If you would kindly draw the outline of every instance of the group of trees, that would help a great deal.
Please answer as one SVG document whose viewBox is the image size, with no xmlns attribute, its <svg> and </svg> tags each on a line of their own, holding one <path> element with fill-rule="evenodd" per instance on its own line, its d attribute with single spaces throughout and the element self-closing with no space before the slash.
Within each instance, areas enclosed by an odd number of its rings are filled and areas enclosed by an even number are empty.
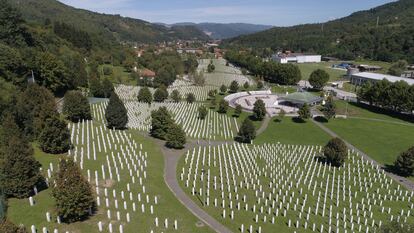
<svg viewBox="0 0 414 233">
<path fill-rule="evenodd" d="M 358 100 L 369 103 L 371 105 L 383 108 L 390 110 L 399 112 L 412 113 L 414 110 L 414 86 L 409 86 L 405 81 L 399 81 L 392 83 L 385 79 L 378 82 L 367 82 L 359 89 L 358 94 Z"/>
<path fill-rule="evenodd" d="M 89 90 L 91 95 L 95 97 L 102 98 L 109 98 L 111 94 L 114 90 L 114 87 L 112 83 L 108 78 L 103 78 L 101 81 L 101 78 L 91 77 L 89 83 Z"/>
<path fill-rule="evenodd" d="M 237 51 L 231 50 L 226 53 L 226 59 L 230 62 L 242 68 L 244 68 L 254 75 L 262 77 L 267 80 L 267 81 L 284 85 L 294 85 L 301 80 L 301 73 L 299 69 L 296 65 L 290 64 L 281 64 L 271 61 L 266 62 L 259 58 L 247 53 L 241 53 Z"/>
<path fill-rule="evenodd" d="M 176 124 L 174 120 L 169 112 L 166 107 L 160 107 L 158 110 L 152 111 L 151 116 L 152 120 L 151 121 L 151 125 L 150 136 L 166 141 L 166 146 L 171 148 L 178 149 L 184 148 L 186 141 L 186 135 L 180 125 Z"/>
<path fill-rule="evenodd" d="M 72 26 L 62 22 L 55 22 L 53 26 L 54 33 L 60 37 L 70 42 L 77 47 L 82 48 L 88 51 L 92 48 L 92 41 L 89 34 L 86 32 L 78 29 Z"/>
</svg>

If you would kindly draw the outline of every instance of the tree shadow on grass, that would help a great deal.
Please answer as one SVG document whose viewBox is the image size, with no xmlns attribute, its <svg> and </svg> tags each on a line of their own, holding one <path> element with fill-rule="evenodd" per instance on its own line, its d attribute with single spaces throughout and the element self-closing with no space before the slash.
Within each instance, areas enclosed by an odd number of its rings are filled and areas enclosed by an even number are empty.
<svg viewBox="0 0 414 233">
<path fill-rule="evenodd" d="M 318 116 L 314 118 L 314 120 L 320 123 L 328 123 L 328 120 L 324 117 L 320 116 Z"/>
<path fill-rule="evenodd" d="M 302 124 L 307 122 L 306 121 L 298 117 L 293 117 L 292 120 L 295 124 L 296 123 Z"/>
</svg>

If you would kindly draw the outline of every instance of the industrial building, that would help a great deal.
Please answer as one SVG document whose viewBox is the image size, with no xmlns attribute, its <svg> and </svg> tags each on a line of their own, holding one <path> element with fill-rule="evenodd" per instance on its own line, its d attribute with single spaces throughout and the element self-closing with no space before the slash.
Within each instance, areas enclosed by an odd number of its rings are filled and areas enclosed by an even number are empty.
<svg viewBox="0 0 414 233">
<path fill-rule="evenodd" d="M 359 73 L 357 72 L 353 72 L 349 70 L 348 75 L 352 84 L 359 86 L 369 81 L 370 82 L 376 82 L 385 79 L 393 83 L 399 81 L 403 81 L 407 82 L 409 85 L 414 85 L 414 79 L 405 78 L 401 77 L 383 74 L 376 73 L 364 72 Z"/>
<path fill-rule="evenodd" d="M 321 55 L 304 54 L 300 53 L 280 53 L 272 56 L 272 60 L 279 63 L 283 64 L 292 63 L 320 63 L 321 61 Z"/>
</svg>

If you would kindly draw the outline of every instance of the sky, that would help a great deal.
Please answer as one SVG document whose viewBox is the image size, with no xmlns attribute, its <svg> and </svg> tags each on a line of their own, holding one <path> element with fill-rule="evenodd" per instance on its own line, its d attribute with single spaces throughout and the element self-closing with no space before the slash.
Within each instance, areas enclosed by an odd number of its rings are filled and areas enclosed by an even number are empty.
<svg viewBox="0 0 414 233">
<path fill-rule="evenodd" d="M 356 11 L 369 9 L 392 1 L 388 0 L 269 0 L 59 0 L 67 5 L 102 13 L 115 14 L 145 20 L 151 22 L 160 22 L 170 24 L 180 22 L 193 22 L 197 23 L 204 22 L 229 23 L 246 23 L 263 24 L 277 26 L 288 26 L 306 23 L 316 23 L 323 22 L 346 16 Z"/>
</svg>

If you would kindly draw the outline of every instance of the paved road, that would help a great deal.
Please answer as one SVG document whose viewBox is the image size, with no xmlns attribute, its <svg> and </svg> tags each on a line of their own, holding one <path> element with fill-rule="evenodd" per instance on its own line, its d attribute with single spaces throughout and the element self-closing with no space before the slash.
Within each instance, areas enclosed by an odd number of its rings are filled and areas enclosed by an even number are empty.
<svg viewBox="0 0 414 233">
<path fill-rule="evenodd" d="M 186 151 L 200 145 L 220 145 L 225 143 L 223 142 L 217 142 L 217 141 L 209 143 L 208 141 L 201 141 L 201 140 L 197 143 L 193 141 L 189 143 L 184 150 L 173 150 L 169 149 L 164 146 L 165 142 L 161 141 L 157 141 L 161 148 L 162 152 L 164 156 L 165 165 L 164 172 L 164 179 L 167 185 L 172 192 L 181 203 L 197 217 L 216 232 L 221 233 L 229 233 L 233 232 L 208 214 L 193 201 L 181 188 L 178 182 L 177 177 L 177 165 L 180 158 Z"/>
<path fill-rule="evenodd" d="M 269 124 L 272 119 L 271 117 L 266 116 L 261 125 L 259 129 L 257 129 L 256 134 L 257 136 L 263 133 L 267 128 Z"/>
<path fill-rule="evenodd" d="M 333 137 L 341 138 L 347 145 L 350 149 L 352 149 L 357 152 L 365 159 L 371 162 L 375 165 L 378 165 L 379 168 L 383 170 L 386 174 L 409 190 L 414 191 L 414 182 L 411 181 L 404 177 L 399 176 L 393 173 L 387 172 L 385 169 L 384 165 L 381 164 L 377 162 L 371 158 L 366 154 L 351 144 L 349 143 L 334 132 L 319 122 L 313 120 L 314 123 L 327 133 Z"/>
</svg>

